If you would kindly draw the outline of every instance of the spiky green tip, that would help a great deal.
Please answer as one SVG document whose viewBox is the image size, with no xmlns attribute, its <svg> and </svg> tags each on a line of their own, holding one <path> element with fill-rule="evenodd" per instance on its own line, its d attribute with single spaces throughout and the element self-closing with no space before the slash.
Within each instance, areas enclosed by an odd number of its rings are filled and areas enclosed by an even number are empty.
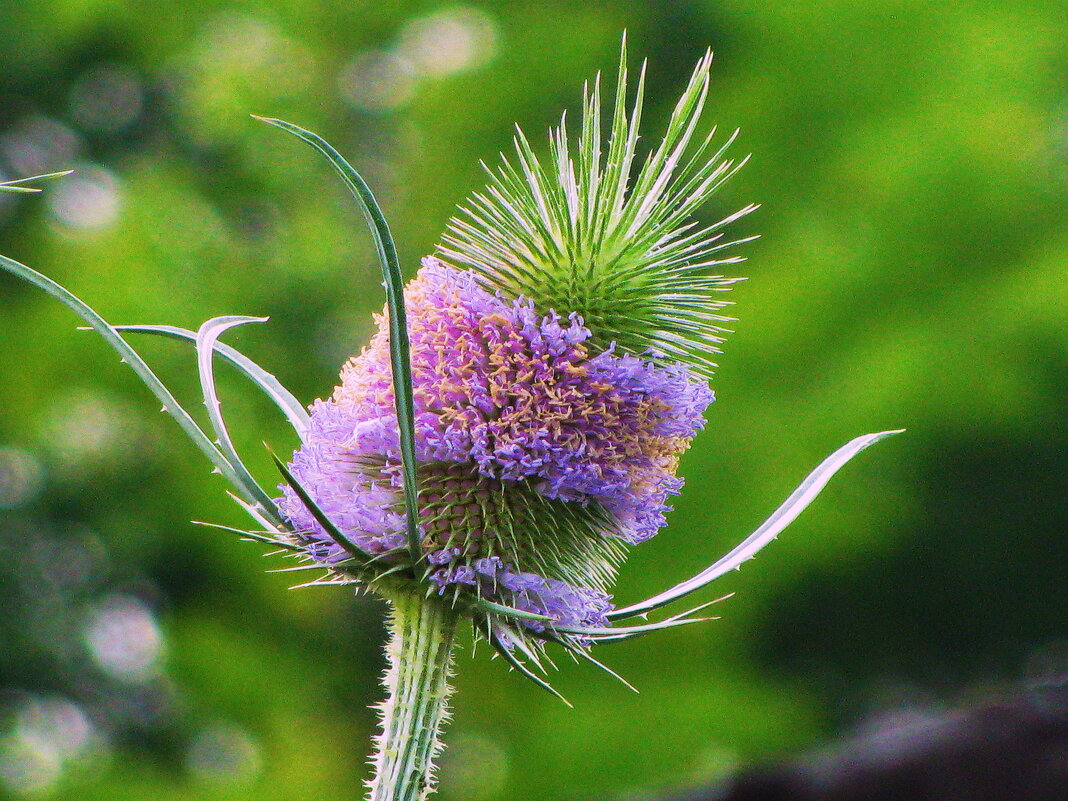
<svg viewBox="0 0 1068 801">
<path fill-rule="evenodd" d="M 516 129 L 514 162 L 503 153 L 484 190 L 473 194 L 450 222 L 437 252 L 444 262 L 476 271 L 486 287 L 512 298 L 525 297 L 542 313 L 579 314 L 593 335 L 593 342 L 603 350 L 612 346 L 631 354 L 685 363 L 707 377 L 715 366 L 712 357 L 726 332 L 723 293 L 737 280 L 718 274 L 721 267 L 744 260 L 732 249 L 753 237 L 731 240 L 723 229 L 757 207 L 751 204 L 712 224 L 701 224 L 693 216 L 715 191 L 746 162 L 723 158 L 736 135 L 714 148 L 715 128 L 691 148 L 708 92 L 711 51 L 699 61 L 669 121 L 663 140 L 644 160 L 634 179 L 645 83 L 643 64 L 632 108 L 628 112 L 626 50 L 624 42 L 607 145 L 602 147 L 600 78 L 584 91 L 582 120 L 576 147 L 570 145 L 565 118 L 550 134 L 550 157 L 543 165 L 521 130 Z"/>
</svg>

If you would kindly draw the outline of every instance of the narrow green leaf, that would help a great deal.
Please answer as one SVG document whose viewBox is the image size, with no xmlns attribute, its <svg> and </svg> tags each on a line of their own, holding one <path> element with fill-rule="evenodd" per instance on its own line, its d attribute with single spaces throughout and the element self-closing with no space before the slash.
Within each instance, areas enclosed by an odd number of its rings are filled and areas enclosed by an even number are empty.
<svg viewBox="0 0 1068 801">
<path fill-rule="evenodd" d="M 198 360 L 198 368 L 205 405 L 220 449 L 230 462 L 243 487 L 268 517 L 277 525 L 282 525 L 283 519 L 272 499 L 256 481 L 248 470 L 233 444 L 223 416 L 214 381 L 213 356 L 217 339 L 229 328 L 254 322 L 265 322 L 267 318 L 258 318 L 243 316 L 227 316 L 210 319 L 203 324 L 197 334 L 196 345 Z"/>
<path fill-rule="evenodd" d="M 227 491 L 227 495 L 236 503 L 251 517 L 266 530 L 287 530 L 299 537 L 299 532 L 292 531 L 287 525 L 281 529 L 266 518 L 259 506 L 245 500 L 232 492 Z"/>
<path fill-rule="evenodd" d="M 536 644 L 528 641 L 527 637 L 523 636 L 525 632 L 517 632 L 512 640 L 514 647 L 520 651 L 542 674 L 547 676 L 548 672 L 542 664 L 542 659 L 545 659 L 553 669 L 557 669 L 556 666 L 543 650 L 539 652 L 535 650 Z"/>
<path fill-rule="evenodd" d="M 41 189 L 25 185 L 27 184 L 64 176 L 71 174 L 74 170 L 67 170 L 0 182 L 0 192 L 21 193 L 39 193 Z"/>
<path fill-rule="evenodd" d="M 318 135 L 285 121 L 252 115 L 257 119 L 290 133 L 313 147 L 329 161 L 358 202 L 369 224 L 381 263 L 389 315 L 391 361 L 404 481 L 407 541 L 413 568 L 422 557 L 418 520 L 418 489 L 415 455 L 414 410 L 409 341 L 403 293 L 403 283 L 395 245 L 386 220 L 369 187 L 356 170 L 330 145 Z"/>
<path fill-rule="evenodd" d="M 109 324 L 87 304 L 58 283 L 22 264 L 0 254 L 0 268 L 43 290 L 63 303 L 85 320 L 122 358 L 163 405 L 163 410 L 172 416 L 185 433 L 213 464 L 219 473 L 225 478 L 252 504 L 257 504 L 256 499 L 250 495 L 229 461 L 178 402 L 140 356 L 118 333 L 115 328 Z"/>
<path fill-rule="evenodd" d="M 282 574 L 315 570 L 323 571 L 333 569 L 322 564 L 316 563 L 314 564 L 304 564 L 283 568 L 270 569 L 264 572 L 271 574 Z"/>
<path fill-rule="evenodd" d="M 681 598 L 707 585 L 754 556 L 781 533 L 819 494 L 834 474 L 856 455 L 874 443 L 902 431 L 892 430 L 858 437 L 841 447 L 824 460 L 762 525 L 726 555 L 693 577 L 649 599 L 611 612 L 606 616 L 612 621 L 644 614 Z"/>
<path fill-rule="evenodd" d="M 364 565 L 373 557 L 350 540 L 329 518 L 321 509 L 316 502 L 296 479 L 283 461 L 271 452 L 272 458 L 286 482 L 294 491 L 315 519 L 334 540 L 346 551 Z"/>
<path fill-rule="evenodd" d="M 349 586 L 360 583 L 352 578 L 340 578 L 329 576 L 324 577 L 292 586 L 288 589 L 293 590 L 317 587 L 340 586 Z"/>
<path fill-rule="evenodd" d="M 637 635 L 688 624 L 702 622 L 707 622 L 717 618 L 694 618 L 688 617 L 706 608 L 715 602 L 707 602 L 661 621 L 634 626 L 604 627 L 586 627 L 559 625 L 554 625 L 553 630 L 557 632 L 596 639 L 625 639 Z"/>
<path fill-rule="evenodd" d="M 531 612 L 496 603 L 480 597 L 475 603 L 475 606 L 485 611 L 502 616 L 520 619 L 540 621 L 550 621 L 553 619 L 546 615 Z"/>
<path fill-rule="evenodd" d="M 487 640 L 492 648 L 512 667 L 539 687 L 558 698 L 569 707 L 573 708 L 572 704 L 550 684 L 532 671 L 518 659 L 498 640 L 490 630 Z"/>
<path fill-rule="evenodd" d="M 214 347 L 215 352 L 243 373 L 265 393 L 284 414 L 302 441 L 305 436 L 309 420 L 309 416 L 303 405 L 280 383 L 276 377 L 234 348 L 222 342 L 215 342 Z M 116 331 L 155 335 L 195 343 L 197 338 L 196 332 L 179 327 L 164 325 L 119 325 L 114 327 Z"/>
<path fill-rule="evenodd" d="M 281 548 L 288 551 L 296 553 L 304 553 L 304 549 L 298 546 L 288 542 L 267 536 L 261 532 L 250 531 L 220 524 L 202 521 L 192 521 L 194 525 L 198 525 L 229 532 L 237 534 L 244 538 L 265 544 Z"/>
<path fill-rule="evenodd" d="M 589 662 L 617 680 L 636 694 L 639 694 L 639 690 L 632 684 L 616 672 L 592 656 L 586 649 L 576 646 L 566 644 L 566 641 L 561 641 L 570 652 L 583 659 Z"/>
</svg>

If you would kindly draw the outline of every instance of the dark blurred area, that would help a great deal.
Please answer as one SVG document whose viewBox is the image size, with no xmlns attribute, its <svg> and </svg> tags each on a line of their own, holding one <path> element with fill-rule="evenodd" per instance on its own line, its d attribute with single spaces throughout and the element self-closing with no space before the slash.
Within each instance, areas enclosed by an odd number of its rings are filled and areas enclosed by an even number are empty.
<svg viewBox="0 0 1068 801">
<path fill-rule="evenodd" d="M 645 799 L 687 792 L 760 764 L 786 764 L 877 716 L 957 705 L 1068 670 L 1068 425 L 1068 14 L 1055 2 L 955 3 L 536 2 L 454 3 L 355 0 L 137 3 L 120 0 L 5 0 L 0 6 L 0 179 L 74 167 L 38 197 L 0 196 L 0 251 L 63 282 L 115 323 L 168 323 L 192 328 L 216 314 L 270 315 L 271 322 L 231 338 L 305 401 L 330 393 L 339 366 L 365 342 L 382 301 L 370 238 L 345 191 L 313 153 L 247 115 L 280 116 L 322 133 L 363 172 L 384 205 L 409 276 L 434 245 L 455 205 L 481 185 L 479 162 L 510 146 L 514 121 L 537 143 L 563 110 L 578 111 L 582 81 L 615 70 L 621 31 L 628 30 L 632 64 L 650 58 L 644 143 L 653 146 L 693 64 L 709 45 L 716 52 L 708 123 L 743 130 L 733 155 L 754 157 L 702 214 L 710 222 L 753 200 L 764 205 L 735 232 L 760 235 L 733 291 L 738 322 L 723 355 L 708 426 L 681 466 L 688 483 L 665 532 L 630 555 L 616 597 L 626 604 L 695 573 L 753 529 L 821 458 L 856 434 L 907 427 L 850 465 L 781 540 L 722 583 L 718 622 L 603 649 L 596 655 L 640 687 L 636 696 L 588 667 L 561 661 L 556 686 L 576 704 L 572 711 L 467 646 L 460 660 L 455 715 L 441 772 L 442 799 Z M 299 589 L 260 548 L 187 521 L 245 522 L 207 466 L 127 369 L 54 300 L 0 274 L 0 798 L 315 800 L 359 795 L 381 668 L 381 607 L 337 588 Z M 274 412 L 232 374 L 219 375 L 237 445 L 272 482 L 264 441 L 281 453 L 295 444 Z M 198 395 L 194 358 L 177 342 L 136 342 L 190 408 Z"/>
<path fill-rule="evenodd" d="M 675 801 L 922 801 L 1063 801 L 1068 795 L 1068 678 L 1061 676 L 1059 681 L 969 707 L 940 713 L 930 710 L 914 710 L 869 721 L 854 738 L 782 766 L 748 770 L 714 790 L 682 796 Z"/>
</svg>

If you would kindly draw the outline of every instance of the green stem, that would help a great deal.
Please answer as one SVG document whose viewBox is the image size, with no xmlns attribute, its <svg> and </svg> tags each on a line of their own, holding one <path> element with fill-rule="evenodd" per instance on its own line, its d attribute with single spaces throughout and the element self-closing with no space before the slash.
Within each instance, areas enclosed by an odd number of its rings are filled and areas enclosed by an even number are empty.
<svg viewBox="0 0 1068 801">
<path fill-rule="evenodd" d="M 387 696 L 381 707 L 381 731 L 377 737 L 373 779 L 369 783 L 368 801 L 422 801 L 432 792 L 434 785 L 434 761 L 441 749 L 440 730 L 446 718 L 454 636 L 457 619 L 454 611 L 435 597 L 408 594 L 391 597 L 392 611 L 389 622 L 391 636 L 386 648 L 388 666 L 383 681 Z"/>
</svg>

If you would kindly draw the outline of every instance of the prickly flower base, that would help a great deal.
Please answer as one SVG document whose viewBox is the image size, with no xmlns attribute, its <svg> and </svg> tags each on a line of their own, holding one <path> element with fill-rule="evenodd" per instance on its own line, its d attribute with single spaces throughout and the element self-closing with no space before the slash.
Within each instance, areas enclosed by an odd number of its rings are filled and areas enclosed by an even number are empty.
<svg viewBox="0 0 1068 801">
<path fill-rule="evenodd" d="M 375 740 L 374 777 L 369 783 L 369 801 L 422 801 L 432 792 L 434 785 L 434 761 L 441 749 L 440 732 L 447 715 L 454 635 L 458 619 L 454 610 L 435 597 L 428 598 L 415 593 L 400 593 L 390 598 L 391 610 L 389 621 L 390 639 L 386 647 L 388 665 L 383 681 L 387 698 L 381 703 L 381 731 Z"/>
</svg>

